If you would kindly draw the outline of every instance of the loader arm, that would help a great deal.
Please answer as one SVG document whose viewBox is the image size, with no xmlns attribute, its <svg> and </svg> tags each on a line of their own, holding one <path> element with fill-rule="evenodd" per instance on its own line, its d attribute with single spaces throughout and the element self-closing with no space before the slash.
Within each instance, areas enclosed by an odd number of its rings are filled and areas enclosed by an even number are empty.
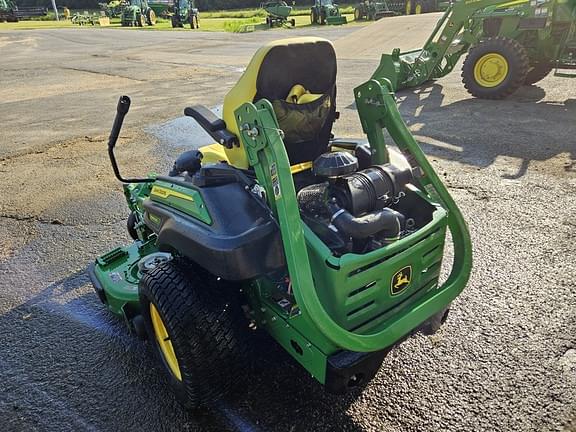
<svg viewBox="0 0 576 432">
<path fill-rule="evenodd" d="M 471 19 L 475 13 L 491 6 L 505 5 L 510 2 L 506 0 L 459 0 L 450 5 L 438 22 L 423 48 L 402 53 L 398 48 L 394 49 L 392 54 L 383 54 L 379 66 L 372 76 L 372 79 L 386 79 L 390 80 L 395 91 L 400 89 L 419 86 L 427 81 L 445 76 L 452 71 L 461 56 L 467 52 L 471 44 L 476 40 L 481 29 L 477 22 Z"/>
</svg>

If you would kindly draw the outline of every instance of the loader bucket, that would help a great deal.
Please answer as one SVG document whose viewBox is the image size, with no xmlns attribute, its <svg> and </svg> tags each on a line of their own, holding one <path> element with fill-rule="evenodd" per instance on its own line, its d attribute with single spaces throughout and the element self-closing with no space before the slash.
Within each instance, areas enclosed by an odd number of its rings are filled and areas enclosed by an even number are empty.
<svg viewBox="0 0 576 432">
<path fill-rule="evenodd" d="M 327 24 L 330 25 L 340 25 L 347 24 L 347 18 L 344 16 L 328 16 L 326 19 Z"/>
</svg>

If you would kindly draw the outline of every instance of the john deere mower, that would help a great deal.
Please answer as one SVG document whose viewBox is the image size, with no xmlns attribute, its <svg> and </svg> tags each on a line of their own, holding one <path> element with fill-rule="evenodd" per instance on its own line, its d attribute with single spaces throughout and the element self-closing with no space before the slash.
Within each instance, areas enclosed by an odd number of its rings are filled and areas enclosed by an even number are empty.
<svg viewBox="0 0 576 432">
<path fill-rule="evenodd" d="M 212 137 L 216 143 L 180 154 L 169 174 L 130 179 L 121 176 L 113 151 L 131 99 L 121 96 L 107 149 L 114 172 L 122 184 L 129 208 L 128 231 L 134 242 L 114 249 L 97 258 L 88 271 L 97 294 L 111 312 L 124 320 L 134 333 L 148 339 L 174 392 L 187 407 L 195 407 L 218 397 L 245 373 L 244 364 L 253 329 L 264 330 L 330 392 L 341 393 L 369 382 L 392 347 L 417 329 L 433 334 L 446 319 L 450 305 L 468 281 L 472 261 L 469 234 L 462 215 L 401 118 L 388 79 L 370 80 L 354 90 L 359 117 L 367 139 L 334 139 L 331 130 L 336 118 L 336 56 L 330 41 L 310 37 L 275 41 L 259 49 L 238 82 L 225 97 L 221 119 L 201 105 L 184 109 Z M 447 229 L 451 231 L 454 259 L 447 280 L 439 282 Z M 391 136 L 396 146 L 385 145 L 384 128 Z"/>
<path fill-rule="evenodd" d="M 311 24 L 318 24 L 323 25 L 327 24 L 332 25 L 341 25 L 347 23 L 347 18 L 341 15 L 338 5 L 331 0 L 315 0 L 314 4 L 311 8 L 310 16 Z"/>
<path fill-rule="evenodd" d="M 384 54 L 373 78 L 385 77 L 391 80 L 394 90 L 410 87 L 416 87 L 428 81 L 442 77 L 451 72 L 461 57 L 467 54 L 462 71 L 462 80 L 469 93 L 476 97 L 490 99 L 502 99 L 512 94 L 522 86 L 537 83 L 555 69 L 555 76 L 576 77 L 576 60 L 576 0 L 524 0 L 511 2 L 504 0 L 456 1 L 450 5 L 422 49 L 402 53 L 396 48 L 391 55 Z"/>
</svg>

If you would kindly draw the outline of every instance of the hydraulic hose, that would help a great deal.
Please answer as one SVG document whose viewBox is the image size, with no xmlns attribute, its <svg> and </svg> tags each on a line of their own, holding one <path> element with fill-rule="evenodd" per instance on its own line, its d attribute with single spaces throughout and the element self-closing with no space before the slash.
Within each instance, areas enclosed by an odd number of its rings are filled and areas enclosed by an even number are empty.
<svg viewBox="0 0 576 432">
<path fill-rule="evenodd" d="M 405 219 L 402 214 L 390 208 L 385 208 L 372 212 L 360 217 L 355 217 L 346 210 L 339 207 L 336 203 L 330 202 L 328 205 L 329 210 L 332 215 L 331 222 L 338 230 L 355 239 L 364 239 L 375 234 L 379 233 L 383 234 L 385 238 L 391 238 L 398 237 L 403 229 L 405 224 Z"/>
</svg>

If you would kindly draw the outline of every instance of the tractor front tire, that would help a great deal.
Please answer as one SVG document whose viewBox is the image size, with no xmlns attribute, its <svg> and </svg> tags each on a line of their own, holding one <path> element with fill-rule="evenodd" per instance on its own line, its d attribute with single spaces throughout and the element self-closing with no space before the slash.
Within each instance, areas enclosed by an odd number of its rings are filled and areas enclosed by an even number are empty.
<svg viewBox="0 0 576 432">
<path fill-rule="evenodd" d="M 316 24 L 317 22 L 317 15 L 314 9 L 312 9 L 310 15 L 310 21 L 312 25 Z"/>
<path fill-rule="evenodd" d="M 139 14 L 136 19 L 137 19 L 137 26 L 140 27 L 144 27 L 146 23 L 146 19 L 145 15 L 141 14 Z"/>
<path fill-rule="evenodd" d="M 512 39 L 500 37 L 482 39 L 479 44 L 470 50 L 464 62 L 462 72 L 462 80 L 467 91 L 472 95 L 478 98 L 498 100 L 508 97 L 524 84 L 529 70 L 529 58 L 524 47 L 518 42 Z"/>
<path fill-rule="evenodd" d="M 360 8 L 356 7 L 354 11 L 354 17 L 355 21 L 359 21 L 362 20 L 363 16 L 362 11 L 361 12 Z"/>
<path fill-rule="evenodd" d="M 159 359 L 170 386 L 181 403 L 190 410 L 220 399 L 246 372 L 245 368 L 248 349 L 248 325 L 241 308 L 238 290 L 188 261 L 177 259 L 159 265 L 145 273 L 139 284 L 139 292 L 141 311 L 149 341 L 155 354 Z"/>
<path fill-rule="evenodd" d="M 537 83 L 543 79 L 552 71 L 553 67 L 550 63 L 540 63 L 531 65 L 530 69 L 528 73 L 524 82 L 524 85 L 531 85 Z"/>
</svg>

